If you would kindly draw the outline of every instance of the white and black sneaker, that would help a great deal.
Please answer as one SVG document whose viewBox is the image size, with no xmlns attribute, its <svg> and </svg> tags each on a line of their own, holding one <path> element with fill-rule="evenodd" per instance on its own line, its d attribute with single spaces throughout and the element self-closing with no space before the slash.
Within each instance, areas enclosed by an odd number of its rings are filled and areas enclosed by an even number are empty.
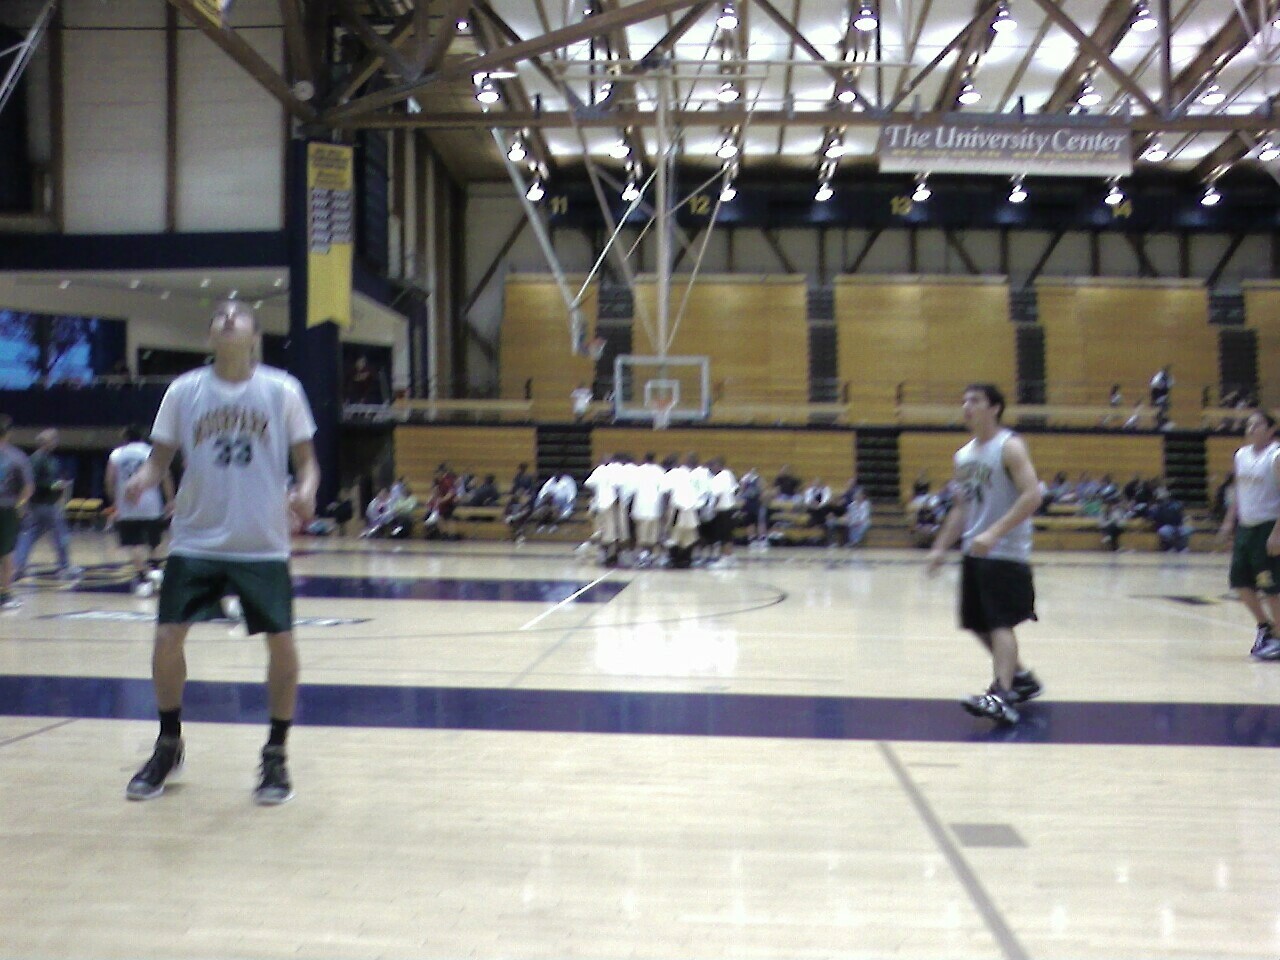
<svg viewBox="0 0 1280 960">
<path fill-rule="evenodd" d="M 1043 686 L 1035 675 L 1028 669 L 1015 673 L 1010 693 L 1015 704 L 1022 703 L 1035 699 L 1043 693 Z"/>
<path fill-rule="evenodd" d="M 1019 721 L 1020 716 L 1014 705 L 1014 695 L 993 684 L 985 693 L 967 698 L 960 702 L 962 707 L 973 716 L 994 720 L 998 724 L 1012 725 Z"/>
<path fill-rule="evenodd" d="M 1260 653 L 1268 644 L 1268 643 L 1277 639 L 1273 632 L 1272 625 L 1268 623 L 1258 626 L 1255 635 L 1255 640 L 1249 653 L 1257 659 Z"/>
<path fill-rule="evenodd" d="M 171 775 L 181 771 L 184 761 L 184 743 L 180 737 L 161 736 L 157 739 L 153 753 L 149 759 L 130 781 L 126 789 L 126 797 L 131 800 L 147 800 L 159 797 L 164 791 L 166 781 Z"/>
<path fill-rule="evenodd" d="M 1259 646 L 1255 644 L 1255 648 L 1251 652 L 1252 658 L 1262 661 L 1273 661 L 1280 660 L 1280 638 L 1272 636 Z"/>
<path fill-rule="evenodd" d="M 286 763 L 286 754 L 283 746 L 266 746 L 262 749 L 259 785 L 254 792 L 254 801 L 259 805 L 279 805 L 287 802 L 293 798 L 294 794 Z"/>
</svg>

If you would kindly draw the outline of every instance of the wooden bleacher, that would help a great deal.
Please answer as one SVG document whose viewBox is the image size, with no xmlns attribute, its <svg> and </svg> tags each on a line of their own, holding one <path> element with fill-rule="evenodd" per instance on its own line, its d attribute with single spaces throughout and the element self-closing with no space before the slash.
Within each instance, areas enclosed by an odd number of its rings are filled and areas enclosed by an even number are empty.
<svg viewBox="0 0 1280 960">
<path fill-rule="evenodd" d="M 504 490 L 519 463 L 528 463 L 532 471 L 536 464 L 536 443 L 534 427 L 480 426 L 424 426 L 407 425 L 397 427 L 394 432 L 395 475 L 403 476 L 420 499 L 429 492 L 436 467 L 442 462 L 447 462 L 456 473 L 472 473 L 480 477 L 490 473 L 495 475 L 500 490 Z"/>
<path fill-rule="evenodd" d="M 596 365 L 590 358 L 573 354 L 571 347 L 568 310 L 554 279 L 545 275 L 510 275 L 505 284 L 503 318 L 500 331 L 499 393 L 503 400 L 532 401 L 532 417 L 540 421 L 569 419 L 571 415 L 570 393 L 580 384 L 592 385 Z M 592 285 L 580 307 L 589 328 L 596 313 L 596 288 Z M 586 277 L 570 276 L 567 283 L 575 294 Z M 530 385 L 530 396 L 526 398 L 526 383 Z"/>
<path fill-rule="evenodd" d="M 1020 423 L 1069 427 L 1107 427 L 1120 430 L 1134 412 L 1133 408 L 1115 408 L 1108 405 L 1068 404 L 1007 404 L 1003 422 L 1015 427 Z M 962 424 L 962 411 L 958 400 L 952 403 L 923 403 L 903 402 L 896 407 L 897 422 L 903 425 L 955 426 Z M 1155 408 L 1145 405 L 1139 411 L 1140 418 L 1137 428 L 1150 429 L 1155 425 Z"/>
<path fill-rule="evenodd" d="M 484 421 L 507 421 L 532 422 L 534 405 L 530 400 L 474 399 L 416 399 L 402 398 L 392 404 L 391 410 L 401 422 L 422 420 L 453 419 L 470 419 L 477 423 Z"/>
</svg>

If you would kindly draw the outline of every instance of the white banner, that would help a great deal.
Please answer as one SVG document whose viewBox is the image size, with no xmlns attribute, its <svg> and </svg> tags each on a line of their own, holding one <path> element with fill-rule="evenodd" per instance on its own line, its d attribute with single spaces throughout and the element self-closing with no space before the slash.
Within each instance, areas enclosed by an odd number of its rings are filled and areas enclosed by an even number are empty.
<svg viewBox="0 0 1280 960">
<path fill-rule="evenodd" d="M 956 121 L 941 123 L 894 122 L 882 126 L 877 150 L 881 172 L 930 173 L 1040 174 L 1090 176 L 1118 176 L 1132 173 L 1131 131 L 1078 126 L 1023 123 L 979 124 Z"/>
</svg>

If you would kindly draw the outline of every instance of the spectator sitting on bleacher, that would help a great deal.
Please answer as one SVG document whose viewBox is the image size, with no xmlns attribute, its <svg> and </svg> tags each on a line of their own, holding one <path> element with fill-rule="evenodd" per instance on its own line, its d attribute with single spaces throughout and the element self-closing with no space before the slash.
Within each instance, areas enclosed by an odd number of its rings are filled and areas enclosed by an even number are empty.
<svg viewBox="0 0 1280 960">
<path fill-rule="evenodd" d="M 549 526 L 551 530 L 555 530 L 559 523 L 566 521 L 572 516 L 577 496 L 577 484 L 570 475 L 566 472 L 547 481 L 539 492 L 529 519 L 538 523 L 539 532 Z"/>
<path fill-rule="evenodd" d="M 799 498 L 801 480 L 792 473 L 789 464 L 784 464 L 780 469 L 774 481 L 773 499 L 786 504 L 794 503 Z"/>
<path fill-rule="evenodd" d="M 365 512 L 366 522 L 366 528 L 361 536 L 365 537 L 377 536 L 393 515 L 391 508 L 394 502 L 390 489 L 383 487 L 370 502 Z"/>
<path fill-rule="evenodd" d="M 428 496 L 424 518 L 424 537 L 431 538 L 458 539 L 452 520 L 454 509 L 458 501 L 457 478 L 444 462 L 438 466 L 434 479 L 431 492 Z"/>
<path fill-rule="evenodd" d="M 1098 485 L 1097 498 L 1106 503 L 1114 499 L 1118 499 L 1120 492 L 1110 473 L 1103 475 Z"/>
<path fill-rule="evenodd" d="M 528 471 L 528 463 L 520 463 L 511 483 L 509 495 L 513 497 L 519 492 L 525 493 L 528 499 L 532 499 L 535 489 L 535 479 Z"/>
<path fill-rule="evenodd" d="M 803 506 L 809 512 L 809 524 L 825 532 L 827 518 L 832 512 L 832 490 L 821 478 L 814 478 L 805 489 L 803 495 Z"/>
<path fill-rule="evenodd" d="M 1074 487 L 1073 498 L 1076 503 L 1084 504 L 1097 498 L 1100 485 L 1092 479 L 1088 471 L 1082 471 Z"/>
<path fill-rule="evenodd" d="M 916 546 L 922 548 L 930 548 L 953 503 L 954 495 L 949 482 L 937 495 L 928 496 L 912 519 L 910 529 Z"/>
<path fill-rule="evenodd" d="M 497 505 L 499 498 L 499 494 L 494 474 L 485 475 L 483 482 L 467 493 L 465 503 L 470 506 L 485 507 Z"/>
<path fill-rule="evenodd" d="M 1154 506 L 1150 512 L 1149 517 L 1159 539 L 1159 548 L 1163 551 L 1175 551 L 1181 553 L 1187 551 L 1190 535 L 1194 532 L 1194 528 L 1186 522 L 1182 504 L 1162 488 Z"/>
<path fill-rule="evenodd" d="M 1074 489 L 1068 480 L 1065 472 L 1058 472 L 1054 477 L 1053 482 L 1047 488 L 1045 495 L 1047 502 L 1053 504 L 1071 503 L 1074 499 Z"/>
<path fill-rule="evenodd" d="M 857 547 L 862 543 L 871 524 L 871 503 L 862 487 L 853 484 L 852 495 L 845 506 L 842 518 L 845 531 L 844 545 L 851 547 Z"/>
<path fill-rule="evenodd" d="M 1128 510 L 1118 494 L 1106 501 L 1099 519 L 1099 526 L 1102 531 L 1104 546 L 1113 552 L 1118 551 L 1120 538 L 1128 519 Z"/>
<path fill-rule="evenodd" d="M 762 549 L 768 547 L 767 530 L 767 513 L 764 503 L 764 491 L 763 482 L 758 472 L 754 468 L 750 468 L 741 476 L 739 484 L 739 498 L 742 519 L 746 526 L 749 546 L 756 549 Z"/>
</svg>

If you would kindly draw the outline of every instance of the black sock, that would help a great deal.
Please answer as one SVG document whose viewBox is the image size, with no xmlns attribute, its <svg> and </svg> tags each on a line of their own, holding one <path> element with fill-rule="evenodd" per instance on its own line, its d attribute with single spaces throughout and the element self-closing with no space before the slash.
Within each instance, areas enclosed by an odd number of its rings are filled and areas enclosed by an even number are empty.
<svg viewBox="0 0 1280 960">
<path fill-rule="evenodd" d="M 1270 621 L 1258 622 L 1258 628 L 1267 630 L 1269 632 L 1273 629 L 1273 625 Z"/>
<path fill-rule="evenodd" d="M 181 736 L 181 708 L 166 711 L 164 710 L 159 711 L 160 727 L 160 736 L 177 738 Z"/>
<path fill-rule="evenodd" d="M 267 747 L 284 747 L 292 721 L 283 719 L 271 718 L 270 725 L 270 732 Z"/>
</svg>

